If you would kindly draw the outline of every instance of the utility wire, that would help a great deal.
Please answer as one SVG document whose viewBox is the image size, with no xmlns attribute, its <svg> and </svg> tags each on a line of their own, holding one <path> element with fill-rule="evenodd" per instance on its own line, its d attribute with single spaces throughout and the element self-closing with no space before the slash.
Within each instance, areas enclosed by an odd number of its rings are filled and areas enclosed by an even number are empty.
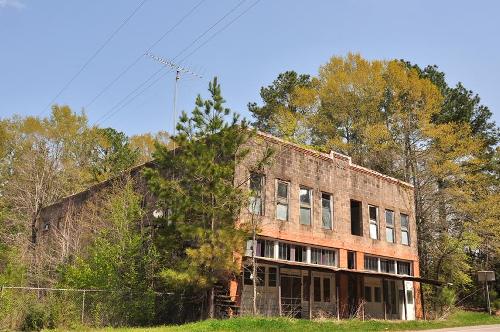
<svg viewBox="0 0 500 332">
<path fill-rule="evenodd" d="M 188 17 L 203 3 L 207 0 L 201 0 L 194 6 L 182 17 L 164 33 L 152 44 L 149 47 L 144 53 L 142 53 L 123 70 L 100 91 L 96 95 L 90 102 L 86 104 L 84 108 L 87 109 L 119 80 L 123 76 L 132 68 L 142 59 L 144 54 L 149 52 L 168 35 L 175 29 Z"/>
<path fill-rule="evenodd" d="M 175 56 L 172 60 L 173 62 L 177 58 L 188 49 L 202 38 L 216 26 L 228 16 L 231 14 L 241 6 L 247 0 L 242 0 L 212 25 L 207 29 L 188 45 Z"/>
<path fill-rule="evenodd" d="M 191 52 L 179 61 L 179 63 L 181 63 L 191 56 L 197 51 L 204 46 L 219 34 L 229 27 L 231 25 L 242 16 L 245 14 L 260 2 L 260 0 L 257 0 L 253 3 L 247 8 L 232 20 L 229 22 L 224 26 L 213 34 L 206 40 Z"/>
<path fill-rule="evenodd" d="M 171 72 L 171 70 L 164 73 L 138 93 L 132 97 L 132 95 L 159 73 L 163 68 L 163 67 L 156 71 L 132 91 L 123 98 L 99 118 L 93 125 L 97 125 L 99 122 L 107 120 L 113 116 L 131 102 L 141 95 L 161 79 Z M 237 5 L 232 8 L 202 33 L 192 42 L 175 56 L 172 60 L 172 62 L 209 32 L 217 25 L 245 3 L 246 0 L 241 0 Z M 258 0 L 249 7 L 234 19 L 232 20 L 221 29 L 215 32 L 209 39 L 210 40 L 214 38 L 217 34 L 221 32 L 256 5 L 261 0 Z M 189 55 L 184 57 L 182 61 L 186 60 L 190 56 L 195 52 L 191 52 Z M 125 102 L 125 100 L 130 97 L 132 98 L 129 101 Z M 207 41 L 202 44 L 205 45 Z M 202 47 L 199 47 L 195 51 L 197 50 Z"/>
<path fill-rule="evenodd" d="M 38 115 L 39 116 L 43 114 L 46 110 L 50 108 L 57 99 L 72 83 L 86 68 L 98 55 L 109 43 L 118 33 L 132 18 L 136 13 L 140 10 L 147 0 L 142 0 L 135 8 L 131 13 L 111 34 L 97 50 L 93 53 L 76 73 L 59 91 L 56 95 L 50 102 Z"/>
<path fill-rule="evenodd" d="M 139 86 L 130 93 L 117 104 L 109 111 L 97 121 L 94 125 L 96 125 L 100 122 L 105 122 L 111 118 L 145 92 L 163 78 L 170 73 L 174 71 L 171 69 L 165 72 L 154 80 L 140 91 L 132 97 L 132 98 L 125 102 L 125 100 L 135 92 L 145 85 L 152 79 L 152 77 L 165 68 L 162 67 L 146 80 Z M 122 106 L 118 106 L 119 103 Z"/>
<path fill-rule="evenodd" d="M 168 73 L 172 72 L 172 70 L 165 72 L 154 80 L 152 79 L 160 72 L 165 69 L 165 67 L 161 67 L 154 72 L 145 80 L 139 84 L 136 88 L 131 91 L 124 97 L 94 122 L 94 126 L 98 125 L 99 123 L 108 120 L 112 116 L 129 104 L 150 87 L 160 79 L 164 77 Z M 136 94 L 143 86 L 147 87 Z M 152 80 L 153 80 L 153 84 L 146 85 Z M 127 101 L 130 96 L 132 98 Z"/>
</svg>

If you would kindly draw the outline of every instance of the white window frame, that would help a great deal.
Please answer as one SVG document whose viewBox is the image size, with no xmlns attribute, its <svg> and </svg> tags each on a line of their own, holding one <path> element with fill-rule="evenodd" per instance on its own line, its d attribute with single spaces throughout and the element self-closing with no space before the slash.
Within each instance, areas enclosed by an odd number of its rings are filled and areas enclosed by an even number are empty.
<svg viewBox="0 0 500 332">
<path fill-rule="evenodd" d="M 264 215 L 264 211 L 265 207 L 264 205 L 265 199 L 265 175 L 260 173 L 254 172 L 250 172 L 249 183 L 249 190 L 252 191 L 252 175 L 256 175 L 260 176 L 261 181 L 260 195 L 254 195 L 251 191 L 251 195 L 249 199 L 249 204 L 248 209 L 251 214 L 262 216 Z M 256 213 L 255 199 L 260 198 L 260 206 L 259 211 L 260 212 Z"/>
<path fill-rule="evenodd" d="M 394 211 L 386 209 L 385 212 L 386 231 L 386 241 L 390 243 L 394 243 L 396 242 L 395 235 L 395 215 Z M 388 213 L 392 214 L 392 225 L 389 226 L 388 221 L 387 215 Z M 389 241 L 388 236 L 387 237 L 388 232 L 391 232 L 392 234 L 392 241 Z"/>
<path fill-rule="evenodd" d="M 321 205 L 320 203 L 321 209 L 321 227 L 324 229 L 332 230 L 333 228 L 333 195 L 329 193 L 325 192 L 321 192 L 320 195 Z M 325 226 L 324 224 L 323 217 L 323 195 L 325 195 L 329 197 L 329 206 L 330 218 L 329 222 L 330 224 L 329 226 Z"/>
<path fill-rule="evenodd" d="M 379 225 L 379 209 L 377 206 L 373 205 L 368 205 L 369 233 L 370 238 L 375 240 L 379 240 L 380 239 L 379 232 L 380 234 Z M 376 213 L 375 220 L 372 219 L 370 214 L 370 210 L 371 208 L 375 208 Z M 376 234 L 374 235 L 376 236 L 375 239 L 372 235 L 371 226 L 374 225 L 375 225 Z"/>
<path fill-rule="evenodd" d="M 364 258 L 363 267 L 365 271 L 380 272 L 380 258 L 375 256 L 365 255 Z M 376 260 L 377 266 L 376 270 L 367 268 L 367 261 L 368 259 L 373 260 L 372 263 Z"/>
<path fill-rule="evenodd" d="M 401 213 L 400 216 L 401 237 L 401 244 L 404 245 L 409 246 L 411 242 L 410 237 L 410 219 L 408 214 Z M 405 216 L 407 222 L 406 227 L 403 227 L 403 222 L 402 224 L 403 216 Z M 407 244 L 403 242 L 405 238 L 403 234 L 406 233 Z"/>
<path fill-rule="evenodd" d="M 338 255 L 338 251 L 335 249 L 326 248 L 318 247 L 311 247 L 311 257 L 310 264 L 326 266 L 331 266 L 336 267 L 337 265 Z M 326 252 L 330 252 L 333 256 L 333 260 L 332 265 L 323 264 L 322 260 L 321 259 Z M 319 252 L 320 256 L 320 261 L 319 263 L 313 263 L 313 251 L 315 252 Z"/>
<path fill-rule="evenodd" d="M 299 224 L 307 226 L 312 226 L 313 206 L 312 193 L 312 189 L 308 187 L 303 186 L 299 186 Z M 301 211 L 304 207 L 305 208 L 309 209 L 309 223 L 307 224 L 302 222 L 301 217 Z M 307 190 L 308 192 L 309 200 L 309 204 L 304 203 L 301 201 L 300 194 L 302 190 Z"/>
<path fill-rule="evenodd" d="M 290 182 L 278 179 L 276 180 L 275 193 L 276 204 L 275 207 L 276 211 L 275 212 L 275 216 L 277 220 L 286 221 L 290 220 L 289 219 L 289 214 L 290 208 L 289 210 L 290 192 Z M 282 197 L 278 196 L 278 187 L 280 183 L 285 184 L 287 187 L 287 195 L 286 199 Z M 286 207 L 286 219 L 280 219 L 278 216 L 278 205 L 285 205 Z"/>
</svg>

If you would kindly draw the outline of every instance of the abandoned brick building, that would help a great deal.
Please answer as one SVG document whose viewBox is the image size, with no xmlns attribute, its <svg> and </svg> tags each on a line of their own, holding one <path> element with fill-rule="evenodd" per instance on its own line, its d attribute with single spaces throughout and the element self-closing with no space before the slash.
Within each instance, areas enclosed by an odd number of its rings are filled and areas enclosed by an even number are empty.
<svg viewBox="0 0 500 332">
<path fill-rule="evenodd" d="M 332 152 L 328 154 L 305 148 L 260 132 L 250 143 L 252 147 L 247 163 L 257 160 L 266 146 L 272 146 L 276 151 L 274 162 L 263 173 L 249 173 L 249 168 L 243 164 L 237 166 L 235 182 L 247 179 L 249 187 L 256 194 L 249 204 L 249 209 L 243 212 L 241 218 L 259 218 L 259 234 L 256 242 L 249 240 L 243 257 L 241 278 L 232 281 L 228 287 L 228 295 L 242 314 L 252 312 L 253 278 L 257 281 L 257 305 L 259 313 L 265 315 L 284 315 L 307 318 L 322 315 L 340 318 L 360 314 L 366 317 L 413 320 L 422 316 L 421 283 L 432 282 L 420 278 L 414 206 L 413 188 L 410 184 L 354 164 L 348 156 Z M 106 184 L 69 197 L 43 210 L 37 225 L 39 239 L 48 238 L 52 227 L 57 227 L 70 205 L 81 204 Z M 257 266 L 256 277 L 248 266 L 251 261 L 253 249 Z M 139 167 L 131 171 L 137 177 Z"/>
</svg>

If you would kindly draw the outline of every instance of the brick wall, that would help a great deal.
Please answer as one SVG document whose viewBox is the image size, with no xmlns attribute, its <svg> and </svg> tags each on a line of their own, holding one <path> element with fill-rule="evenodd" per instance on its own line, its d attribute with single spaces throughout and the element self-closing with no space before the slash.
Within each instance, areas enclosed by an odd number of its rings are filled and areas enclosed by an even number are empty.
<svg viewBox="0 0 500 332">
<path fill-rule="evenodd" d="M 260 133 L 251 144 L 251 153 L 237 169 L 236 183 L 242 183 L 247 179 L 252 168 L 262 156 L 265 148 L 272 148 L 275 152 L 275 157 L 270 167 L 264 171 L 265 179 L 265 194 L 264 215 L 260 221 L 261 235 L 284 240 L 340 249 L 340 268 L 347 265 L 347 250 L 358 252 L 357 258 L 358 262 L 357 266 L 363 268 L 363 257 L 362 253 L 395 258 L 414 262 L 414 275 L 418 276 L 418 258 L 416 240 L 416 228 L 413 201 L 413 189 L 411 185 L 353 164 L 348 157 L 334 153 L 330 154 L 321 153 L 300 147 Z M 290 182 L 289 221 L 280 221 L 275 218 L 276 210 L 275 188 L 277 179 Z M 313 196 L 312 209 L 312 226 L 299 224 L 299 186 L 311 187 Z M 329 230 L 321 227 L 321 192 L 332 194 L 333 200 L 333 228 Z M 351 235 L 350 199 L 362 202 L 362 214 L 363 236 Z M 374 240 L 369 237 L 369 219 L 368 204 L 379 207 L 379 240 Z M 385 208 L 394 211 L 395 219 L 395 243 L 390 243 L 385 240 Z M 410 245 L 401 245 L 400 213 L 408 214 L 410 222 Z M 244 213 L 243 220 L 249 216 Z"/>
</svg>

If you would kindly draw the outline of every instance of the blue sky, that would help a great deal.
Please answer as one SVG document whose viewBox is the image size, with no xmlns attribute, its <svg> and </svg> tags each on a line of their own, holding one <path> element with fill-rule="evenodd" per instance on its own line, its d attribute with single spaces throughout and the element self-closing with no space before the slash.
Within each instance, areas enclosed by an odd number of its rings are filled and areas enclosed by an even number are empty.
<svg viewBox="0 0 500 332">
<path fill-rule="evenodd" d="M 178 109 L 191 111 L 196 93 L 206 94 L 208 80 L 216 74 L 219 78 L 228 106 L 248 117 L 246 105 L 249 101 L 260 101 L 259 90 L 261 86 L 270 84 L 278 73 L 289 70 L 312 74 L 332 56 L 358 52 L 368 59 L 384 59 L 403 58 L 419 65 L 436 64 L 446 73 L 448 82 L 453 85 L 458 81 L 479 94 L 483 103 L 493 111 L 496 122 L 500 124 L 500 36 L 500 1 L 417 1 L 355 0 L 319 1 L 262 0 L 223 31 L 197 50 L 182 63 L 203 75 L 203 80 L 184 76 L 179 86 Z M 138 5 L 141 0 L 71 1 L 57 0 L 0 0 L 0 116 L 49 114 L 48 104 L 97 49 Z M 82 110 L 107 85 L 200 0 L 171 1 L 163 0 L 147 0 L 134 16 L 56 100 L 60 104 L 67 104 L 75 110 Z M 130 134 L 172 129 L 173 73 L 169 73 L 124 107 L 113 107 L 158 69 L 160 65 L 144 57 L 85 110 L 91 123 L 97 122 L 102 126 L 111 126 Z M 181 24 L 152 49 L 152 53 L 172 59 L 232 8 L 241 3 L 229 16 L 180 56 L 179 60 L 189 54 L 214 33 L 251 6 L 255 0 L 206 0 Z M 102 122 L 101 117 L 112 110 L 113 116 Z"/>
</svg>

